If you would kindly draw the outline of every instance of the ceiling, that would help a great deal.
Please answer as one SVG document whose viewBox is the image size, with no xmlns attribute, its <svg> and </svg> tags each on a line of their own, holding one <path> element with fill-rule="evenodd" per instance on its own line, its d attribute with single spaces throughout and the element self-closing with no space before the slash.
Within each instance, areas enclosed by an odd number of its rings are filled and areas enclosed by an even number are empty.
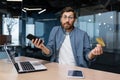
<svg viewBox="0 0 120 80">
<path fill-rule="evenodd" d="M 46 9 L 46 13 L 49 12 L 56 13 L 58 12 L 63 8 L 67 6 L 71 6 L 76 9 L 81 9 L 79 8 L 95 11 L 100 11 L 102 10 L 111 11 L 113 10 L 120 11 L 120 6 L 119 8 L 120 2 L 120 0 L 23 0 L 22 2 L 14 1 L 14 2 L 12 1 L 0 0 L 0 13 L 4 13 L 5 14 L 9 13 L 13 15 L 14 16 L 20 16 L 23 8 L 39 8 Z M 32 13 L 36 11 L 30 11 L 28 12 L 32 12 Z"/>
</svg>

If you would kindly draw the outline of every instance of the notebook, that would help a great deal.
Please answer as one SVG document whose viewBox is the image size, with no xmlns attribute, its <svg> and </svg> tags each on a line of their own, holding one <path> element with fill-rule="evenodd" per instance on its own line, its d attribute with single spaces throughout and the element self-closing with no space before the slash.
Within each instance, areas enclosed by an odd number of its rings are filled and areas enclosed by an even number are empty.
<svg viewBox="0 0 120 80">
<path fill-rule="evenodd" d="M 5 46 L 4 48 L 9 58 L 13 64 L 18 73 L 24 73 L 31 72 L 40 71 L 44 71 L 48 69 L 42 64 L 38 61 L 26 61 L 22 62 L 18 61 L 16 62 L 13 55 L 12 54 L 9 49 Z"/>
</svg>

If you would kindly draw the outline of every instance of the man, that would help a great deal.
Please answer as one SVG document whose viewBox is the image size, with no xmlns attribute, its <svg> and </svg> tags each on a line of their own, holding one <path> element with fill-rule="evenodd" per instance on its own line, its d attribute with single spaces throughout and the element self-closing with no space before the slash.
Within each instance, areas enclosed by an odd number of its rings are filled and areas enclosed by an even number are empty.
<svg viewBox="0 0 120 80">
<path fill-rule="evenodd" d="M 62 10 L 60 18 L 61 26 L 53 27 L 53 28 L 50 34 L 48 44 L 45 46 L 43 43 L 39 44 L 40 40 L 41 39 L 38 39 L 32 40 L 33 44 L 38 48 L 42 50 L 43 53 L 47 56 L 51 56 L 51 61 L 57 62 L 61 64 L 73 65 L 78 66 L 85 67 L 89 67 L 90 62 L 94 60 L 95 57 L 102 54 L 103 53 L 102 48 L 100 44 L 96 44 L 98 45 L 93 49 L 90 52 L 90 45 L 89 38 L 86 32 L 83 31 L 76 27 L 74 27 L 74 23 L 76 19 L 76 14 L 74 10 L 70 7 L 67 7 Z"/>
</svg>

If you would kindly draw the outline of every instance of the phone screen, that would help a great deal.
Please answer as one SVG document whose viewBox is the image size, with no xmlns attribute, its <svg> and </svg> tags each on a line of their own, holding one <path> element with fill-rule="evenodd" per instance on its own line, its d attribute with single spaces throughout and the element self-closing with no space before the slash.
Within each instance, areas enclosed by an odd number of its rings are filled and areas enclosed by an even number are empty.
<svg viewBox="0 0 120 80">
<path fill-rule="evenodd" d="M 82 71 L 78 70 L 69 70 L 68 73 L 68 77 L 79 78 L 84 78 Z"/>
</svg>

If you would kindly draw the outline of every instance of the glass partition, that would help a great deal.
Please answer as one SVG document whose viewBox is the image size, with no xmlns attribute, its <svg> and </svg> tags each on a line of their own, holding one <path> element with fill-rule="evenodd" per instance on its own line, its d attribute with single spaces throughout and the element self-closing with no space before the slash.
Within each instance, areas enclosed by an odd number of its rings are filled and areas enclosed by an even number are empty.
<svg viewBox="0 0 120 80">
<path fill-rule="evenodd" d="M 79 26 L 78 27 L 82 30 L 87 32 L 89 34 L 91 43 L 93 43 L 94 35 L 95 30 L 94 29 L 94 16 L 92 15 L 89 15 L 85 16 L 80 16 L 78 19 L 79 24 L 78 22 Z"/>
<path fill-rule="evenodd" d="M 111 50 L 115 49 L 119 49 L 119 46 L 117 46 L 117 43 L 119 43 L 118 38 L 119 40 L 119 34 L 118 32 L 120 32 L 120 31 L 118 31 L 117 30 L 117 12 L 113 11 L 110 12 L 100 13 L 92 15 L 82 16 L 81 15 L 78 19 L 78 25 L 79 23 L 78 27 L 83 30 L 87 32 L 90 38 L 90 40 L 92 44 L 92 45 L 97 44 L 96 39 L 97 38 L 99 37 L 102 38 L 106 45 L 104 48 L 107 49 L 111 49 Z"/>
</svg>

